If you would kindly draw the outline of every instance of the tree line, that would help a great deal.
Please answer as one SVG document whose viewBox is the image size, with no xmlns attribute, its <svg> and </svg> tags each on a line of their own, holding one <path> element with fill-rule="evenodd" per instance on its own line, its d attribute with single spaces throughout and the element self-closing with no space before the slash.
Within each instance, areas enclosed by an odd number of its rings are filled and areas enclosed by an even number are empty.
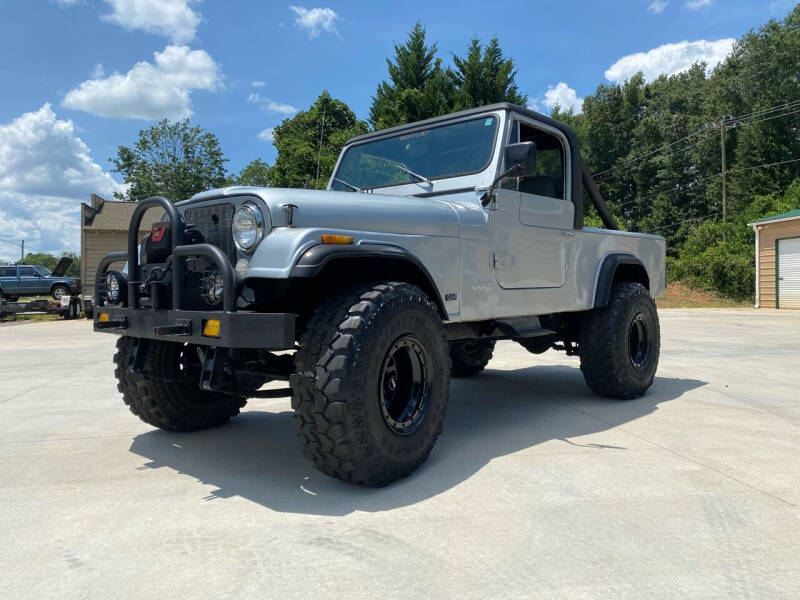
<svg viewBox="0 0 800 600">
<path fill-rule="evenodd" d="M 731 55 L 711 72 L 701 63 L 684 72 L 646 82 L 641 73 L 620 84 L 599 84 L 594 93 L 586 96 L 580 114 L 555 106 L 550 115 L 570 124 L 578 134 L 584 161 L 623 229 L 657 233 L 667 238 L 670 275 L 702 288 L 712 289 L 737 299 L 752 295 L 754 266 L 752 235 L 746 221 L 800 206 L 800 162 L 800 9 L 797 5 L 783 21 L 773 20 L 737 39 Z M 357 118 L 345 102 L 323 91 L 311 106 L 273 128 L 273 141 L 278 155 L 272 166 L 257 158 L 238 173 L 226 173 L 224 156 L 216 136 L 189 123 L 164 121 L 141 133 L 134 148 L 120 146 L 113 166 L 131 186 L 123 197 L 135 201 L 155 193 L 182 199 L 205 189 L 234 184 L 324 188 L 343 144 L 354 135 L 505 100 L 525 106 L 529 100 L 516 83 L 515 60 L 504 55 L 496 37 L 484 45 L 479 39 L 471 40 L 463 56 L 453 55 L 448 66 L 438 54 L 437 44 L 427 42 L 425 28 L 419 23 L 412 28 L 405 43 L 395 45 L 393 57 L 387 59 L 387 79 L 378 84 L 366 122 Z M 722 223 L 722 143 L 725 147 L 727 196 L 726 223 Z M 590 209 L 586 219 L 592 225 L 600 222 Z"/>
</svg>

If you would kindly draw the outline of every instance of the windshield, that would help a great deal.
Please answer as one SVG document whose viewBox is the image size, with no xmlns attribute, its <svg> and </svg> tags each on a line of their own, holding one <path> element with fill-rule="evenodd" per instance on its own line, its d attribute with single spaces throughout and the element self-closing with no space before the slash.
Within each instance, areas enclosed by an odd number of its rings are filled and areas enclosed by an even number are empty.
<svg viewBox="0 0 800 600">
<path fill-rule="evenodd" d="M 355 191 L 416 182 L 424 185 L 427 180 L 470 174 L 483 170 L 491 159 L 498 121 L 496 116 L 484 116 L 475 119 L 423 129 L 357 145 L 347 150 L 333 179 L 332 190 Z"/>
</svg>

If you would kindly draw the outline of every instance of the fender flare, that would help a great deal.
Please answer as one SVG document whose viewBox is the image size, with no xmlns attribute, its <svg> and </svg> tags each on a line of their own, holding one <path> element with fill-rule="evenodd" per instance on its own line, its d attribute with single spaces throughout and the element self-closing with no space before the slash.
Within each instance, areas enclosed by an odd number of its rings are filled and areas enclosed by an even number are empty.
<svg viewBox="0 0 800 600">
<path fill-rule="evenodd" d="M 290 278 L 313 278 L 322 271 L 324 267 L 333 261 L 341 259 L 380 258 L 391 260 L 401 260 L 414 266 L 423 274 L 430 288 L 437 296 L 431 299 L 437 304 L 441 312 L 446 315 L 445 306 L 438 287 L 430 273 L 423 263 L 415 256 L 402 247 L 385 244 L 371 244 L 367 243 L 351 245 L 318 244 L 309 248 L 299 257 L 290 274 Z"/>
<path fill-rule="evenodd" d="M 624 253 L 612 253 L 605 257 L 598 271 L 597 280 L 595 286 L 593 308 L 601 308 L 607 306 L 609 301 L 614 279 L 618 269 L 622 265 L 630 265 L 641 268 L 647 280 L 645 283 L 649 293 L 649 274 L 645 266 L 642 261 L 632 254 Z"/>
</svg>

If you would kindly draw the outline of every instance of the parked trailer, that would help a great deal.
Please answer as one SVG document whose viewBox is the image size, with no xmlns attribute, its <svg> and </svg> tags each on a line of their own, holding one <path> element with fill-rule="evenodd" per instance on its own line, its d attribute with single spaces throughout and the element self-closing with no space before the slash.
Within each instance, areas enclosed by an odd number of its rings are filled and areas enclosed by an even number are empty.
<svg viewBox="0 0 800 600">
<path fill-rule="evenodd" d="M 59 300 L 54 300 L 42 299 L 27 301 L 13 301 L 0 300 L 0 320 L 5 320 L 12 316 L 21 315 L 52 314 L 60 315 L 66 320 L 74 319 L 80 317 L 81 307 L 81 299 L 77 296 L 64 296 Z"/>
</svg>

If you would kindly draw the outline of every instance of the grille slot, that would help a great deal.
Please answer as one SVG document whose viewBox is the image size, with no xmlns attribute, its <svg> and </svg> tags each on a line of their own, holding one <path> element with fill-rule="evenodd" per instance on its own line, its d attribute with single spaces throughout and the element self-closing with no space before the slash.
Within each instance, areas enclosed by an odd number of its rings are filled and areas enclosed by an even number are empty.
<svg viewBox="0 0 800 600">
<path fill-rule="evenodd" d="M 216 246 L 228 256 L 233 265 L 236 261 L 236 251 L 231 232 L 232 220 L 234 212 L 234 206 L 228 203 L 188 208 L 185 213 L 185 220 L 187 224 L 192 224 L 196 230 L 201 233 L 206 243 Z"/>
</svg>

